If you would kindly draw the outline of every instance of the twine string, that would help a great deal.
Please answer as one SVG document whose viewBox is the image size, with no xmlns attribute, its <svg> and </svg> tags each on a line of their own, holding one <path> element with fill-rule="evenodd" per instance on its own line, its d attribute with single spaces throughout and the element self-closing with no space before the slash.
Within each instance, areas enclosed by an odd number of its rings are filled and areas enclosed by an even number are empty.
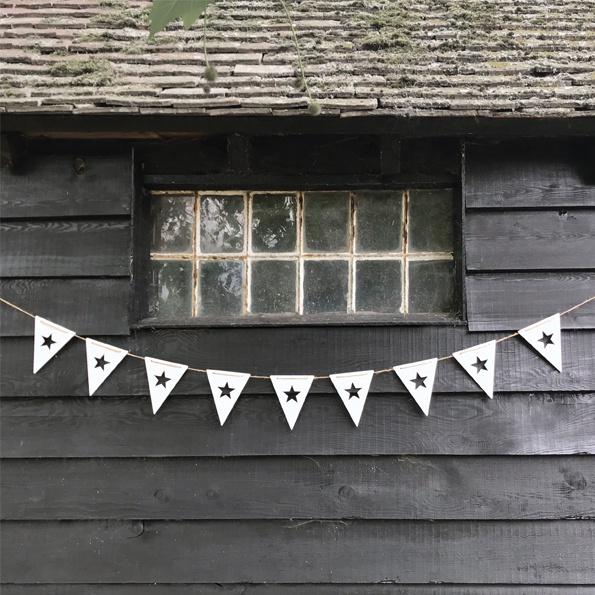
<svg viewBox="0 0 595 595">
<path fill-rule="evenodd" d="M 561 312 L 559 316 L 565 316 L 578 309 L 595 300 L 595 294 L 579 303 Z M 37 316 L 0 296 L 0 302 L 33 319 Z M 519 332 L 515 332 L 495 340 L 497 344 L 519 336 Z M 393 372 L 393 367 L 375 370 L 373 375 L 378 375 Z M 200 368 L 188 367 L 188 371 L 204 374 L 206 374 L 208 370 Z M 270 380 L 270 375 L 252 375 L 251 373 L 250 377 L 259 380 Z M 127 356 L 144 361 L 145 357 L 128 351 Z M 330 379 L 330 375 L 313 376 L 315 380 L 323 380 Z M 436 359 L 439 362 L 453 359 L 452 355 L 448 355 Z M 85 342 L 86 337 L 75 334 L 74 338 Z"/>
</svg>

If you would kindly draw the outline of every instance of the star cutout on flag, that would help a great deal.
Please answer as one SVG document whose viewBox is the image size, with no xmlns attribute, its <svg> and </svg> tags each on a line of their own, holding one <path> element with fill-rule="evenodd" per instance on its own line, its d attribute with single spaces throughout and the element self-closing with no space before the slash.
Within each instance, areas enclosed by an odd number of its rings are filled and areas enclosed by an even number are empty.
<svg viewBox="0 0 595 595">
<path fill-rule="evenodd" d="M 159 376 L 154 376 L 157 380 L 156 386 L 163 386 L 165 389 L 167 382 L 171 379 L 167 377 L 166 376 L 164 372 Z"/>
<path fill-rule="evenodd" d="M 554 345 L 554 343 L 552 339 L 554 333 L 550 334 L 546 334 L 545 332 L 542 332 L 542 338 L 538 339 L 538 341 L 543 343 L 544 348 L 545 348 L 549 345 Z"/>
<path fill-rule="evenodd" d="M 52 334 L 48 335 L 50 336 L 44 337 L 43 336 L 43 341 L 42 346 L 45 346 L 49 348 L 47 349 L 51 349 L 51 346 L 57 342 L 52 339 Z"/>
<path fill-rule="evenodd" d="M 471 365 L 476 368 L 476 371 L 478 374 L 483 370 L 487 371 L 486 362 L 487 364 L 487 359 L 485 360 L 481 360 L 477 355 L 476 358 L 476 362 L 472 364 Z"/>
<path fill-rule="evenodd" d="M 218 388 L 221 392 L 220 397 L 224 397 L 225 396 L 231 398 L 231 393 L 234 389 L 226 382 L 225 386 L 221 387 Z"/>
<path fill-rule="evenodd" d="M 300 394 L 299 391 L 295 391 L 295 390 L 292 385 L 289 391 L 284 391 L 287 396 L 287 402 L 291 401 L 295 401 L 297 404 L 297 396 Z"/>
<path fill-rule="evenodd" d="M 95 368 L 100 368 L 104 371 L 105 366 L 109 364 L 110 362 L 105 359 L 104 355 L 100 355 L 102 356 L 99 358 L 95 357 L 96 363 Z"/>
<path fill-rule="evenodd" d="M 359 398 L 359 390 L 361 390 L 361 388 L 356 388 L 352 382 L 351 384 L 351 388 L 345 390 L 349 393 L 349 400 L 353 397 Z"/>
<path fill-rule="evenodd" d="M 425 381 L 428 377 L 423 377 L 418 373 L 416 373 L 416 378 L 412 379 L 411 378 L 411 382 L 415 383 L 415 389 L 416 389 L 420 387 L 426 387 L 425 382 Z"/>
</svg>

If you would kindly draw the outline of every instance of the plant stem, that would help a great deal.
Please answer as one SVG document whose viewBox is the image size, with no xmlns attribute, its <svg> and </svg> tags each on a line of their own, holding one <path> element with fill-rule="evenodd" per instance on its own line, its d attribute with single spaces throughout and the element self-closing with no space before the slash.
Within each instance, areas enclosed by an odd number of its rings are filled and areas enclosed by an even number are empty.
<svg viewBox="0 0 595 595">
<path fill-rule="evenodd" d="M 293 20 L 290 13 L 287 5 L 286 0 L 279 0 L 283 8 L 289 23 L 292 35 L 294 46 L 296 50 L 298 62 L 301 78 L 304 84 L 305 90 L 311 102 L 313 100 L 312 96 L 305 74 L 303 62 L 300 48 L 298 39 Z"/>
</svg>

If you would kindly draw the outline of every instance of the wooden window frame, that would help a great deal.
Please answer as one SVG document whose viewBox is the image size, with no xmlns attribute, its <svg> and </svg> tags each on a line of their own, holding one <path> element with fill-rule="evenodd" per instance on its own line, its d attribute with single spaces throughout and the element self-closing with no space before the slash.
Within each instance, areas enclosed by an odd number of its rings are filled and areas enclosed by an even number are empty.
<svg viewBox="0 0 595 595">
<path fill-rule="evenodd" d="M 323 186 L 314 175 L 311 180 L 302 176 L 292 181 L 280 176 L 279 183 L 251 184 L 251 174 L 240 175 L 231 173 L 223 179 L 218 175 L 209 183 L 208 175 L 196 181 L 196 176 L 144 176 L 139 168 L 135 168 L 134 181 L 134 201 L 132 217 L 133 249 L 131 314 L 132 328 L 187 328 L 317 326 L 333 325 L 340 326 L 367 326 L 432 325 L 465 326 L 466 322 L 464 302 L 463 203 L 460 183 L 455 184 L 451 181 L 422 179 L 418 182 L 410 176 L 401 181 L 393 176 L 391 180 L 385 184 L 371 186 L 366 180 L 358 181 L 339 175 L 334 176 L 334 181 L 325 178 Z M 251 193 L 282 192 L 333 191 L 397 191 L 434 189 L 453 190 L 454 201 L 453 218 L 453 260 L 455 267 L 455 289 L 454 302 L 459 310 L 451 314 L 389 313 L 378 313 L 348 312 L 300 315 L 296 314 L 251 314 L 247 316 L 213 317 L 201 317 L 167 320 L 143 317 L 143 313 L 148 311 L 146 281 L 149 274 L 150 253 L 149 240 L 151 228 L 150 213 L 151 191 L 202 192 L 245 192 L 247 188 Z"/>
</svg>

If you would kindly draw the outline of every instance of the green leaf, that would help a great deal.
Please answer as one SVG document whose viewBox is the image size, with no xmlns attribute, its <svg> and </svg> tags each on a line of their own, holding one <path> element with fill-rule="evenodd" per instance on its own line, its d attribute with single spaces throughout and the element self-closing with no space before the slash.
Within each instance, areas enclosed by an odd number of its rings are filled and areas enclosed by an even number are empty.
<svg viewBox="0 0 595 595">
<path fill-rule="evenodd" d="M 186 29 L 190 28 L 213 0 L 153 0 L 153 3 L 150 16 L 150 36 L 151 38 L 158 32 L 162 30 L 172 21 L 181 18 L 184 26 Z"/>
</svg>

